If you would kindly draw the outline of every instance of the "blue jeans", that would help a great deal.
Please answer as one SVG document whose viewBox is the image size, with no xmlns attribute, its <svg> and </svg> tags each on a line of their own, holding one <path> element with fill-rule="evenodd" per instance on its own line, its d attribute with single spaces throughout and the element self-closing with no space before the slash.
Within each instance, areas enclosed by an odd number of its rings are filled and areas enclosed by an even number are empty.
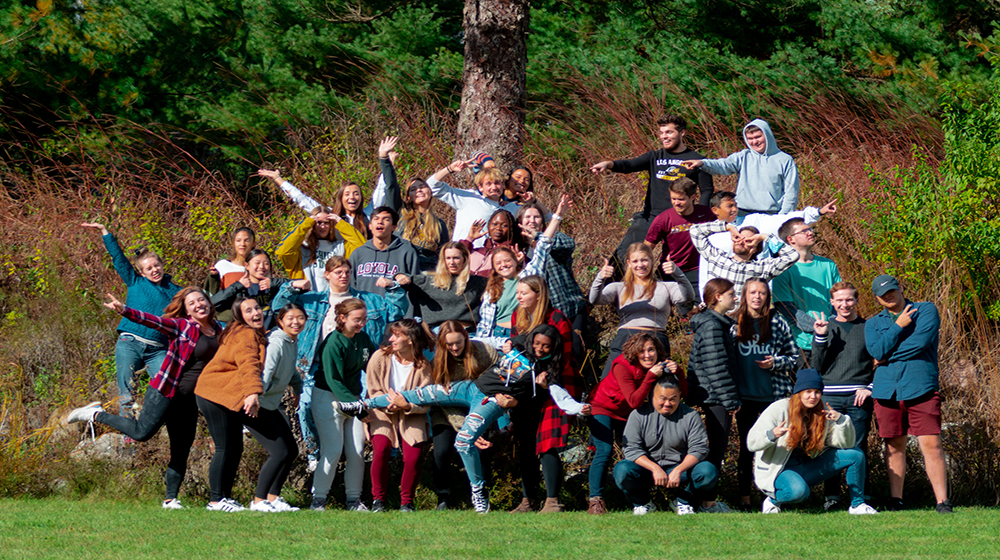
<svg viewBox="0 0 1000 560">
<path fill-rule="evenodd" d="M 780 504 L 796 503 L 804 501 L 810 494 L 810 487 L 844 470 L 851 500 L 851 506 L 857 506 L 864 503 L 864 479 L 866 467 L 865 454 L 856 448 L 846 449 L 829 448 L 814 459 L 804 459 L 794 456 L 790 457 L 784 468 L 775 481 L 775 503 Z"/>
<path fill-rule="evenodd" d="M 605 415 L 594 415 L 587 418 L 588 426 L 590 430 L 591 440 L 595 448 L 595 453 L 589 469 L 589 475 L 590 497 L 601 497 L 603 492 L 604 476 L 613 451 L 613 447 L 616 440 L 621 441 L 622 436 L 626 422 L 614 419 Z"/>
<path fill-rule="evenodd" d="M 313 418 L 312 409 L 312 396 L 315 383 L 314 377 L 310 374 L 303 379 L 302 391 L 300 395 L 299 406 L 297 412 L 302 438 L 307 454 L 309 460 L 319 460 L 319 439 L 317 435 L 315 422 Z"/>
<path fill-rule="evenodd" d="M 718 481 L 718 471 L 715 466 L 706 461 L 701 461 L 692 468 L 681 474 L 677 495 L 677 502 L 690 505 L 694 502 L 698 504 L 705 500 L 706 495 L 713 494 Z M 654 484 L 652 472 L 645 468 L 631 461 L 623 460 L 615 466 L 613 474 L 616 482 L 631 502 L 636 506 L 648 504 L 651 500 L 650 491 Z M 677 465 L 660 466 L 669 474 Z"/>
<path fill-rule="evenodd" d="M 833 410 L 849 416 L 855 429 L 856 439 L 855 447 L 861 451 L 867 456 L 868 448 L 868 436 L 871 426 L 874 401 L 870 396 L 861 407 L 854 406 L 855 393 L 845 394 L 828 394 L 824 393 L 822 398 Z M 825 486 L 825 495 L 830 496 L 840 495 L 841 484 L 839 474 L 827 479 Z M 869 477 L 866 468 L 865 479 L 865 488 L 869 487 Z"/>
<path fill-rule="evenodd" d="M 495 402 L 491 401 L 482 404 L 486 396 L 472 381 L 451 382 L 450 391 L 439 385 L 432 385 L 399 392 L 409 403 L 428 406 L 469 406 L 469 412 L 463 425 L 455 439 L 454 447 L 461 457 L 472 488 L 482 487 L 485 483 L 479 451 L 473 443 L 495 422 L 503 415 L 504 409 Z M 369 408 L 385 408 L 390 404 L 387 394 L 363 400 Z"/>
<path fill-rule="evenodd" d="M 125 415 L 130 415 L 133 400 L 133 393 L 135 373 L 145 367 L 149 376 L 153 377 L 158 373 L 166 356 L 166 346 L 157 347 L 141 342 L 132 335 L 127 333 L 120 333 L 115 350 L 116 373 L 120 407 L 127 410 L 122 411 Z"/>
</svg>

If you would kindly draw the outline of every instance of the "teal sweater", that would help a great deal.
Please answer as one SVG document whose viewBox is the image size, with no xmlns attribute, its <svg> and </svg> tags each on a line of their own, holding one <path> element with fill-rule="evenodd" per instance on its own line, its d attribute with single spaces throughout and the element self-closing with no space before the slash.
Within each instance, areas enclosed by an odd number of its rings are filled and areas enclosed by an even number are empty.
<svg viewBox="0 0 1000 560">
<path fill-rule="evenodd" d="M 162 315 L 165 308 L 181 287 L 173 283 L 170 276 L 165 274 L 159 283 L 154 283 L 139 274 L 125 255 L 113 235 L 109 233 L 102 237 L 105 247 L 112 259 L 114 268 L 124 282 L 127 288 L 125 307 L 156 315 Z M 123 318 L 117 328 L 117 332 L 132 334 L 142 338 L 164 344 L 168 342 L 166 335 L 148 327 Z"/>
</svg>

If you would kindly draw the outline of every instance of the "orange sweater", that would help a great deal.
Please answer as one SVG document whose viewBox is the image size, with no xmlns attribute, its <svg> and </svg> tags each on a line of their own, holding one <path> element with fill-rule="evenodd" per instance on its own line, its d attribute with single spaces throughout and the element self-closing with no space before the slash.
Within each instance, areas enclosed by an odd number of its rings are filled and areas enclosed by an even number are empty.
<svg viewBox="0 0 1000 560">
<path fill-rule="evenodd" d="M 205 367 L 199 377 L 195 390 L 196 395 L 234 411 L 241 411 L 245 398 L 250 395 L 263 393 L 262 375 L 266 343 L 258 341 L 253 329 L 240 325 L 234 325 L 232 332 L 227 335 L 214 357 Z"/>
</svg>

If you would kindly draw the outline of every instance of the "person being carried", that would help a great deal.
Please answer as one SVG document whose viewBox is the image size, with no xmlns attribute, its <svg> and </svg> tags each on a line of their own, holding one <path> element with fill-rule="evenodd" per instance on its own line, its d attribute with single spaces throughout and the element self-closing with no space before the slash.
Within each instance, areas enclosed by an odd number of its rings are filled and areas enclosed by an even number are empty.
<svg viewBox="0 0 1000 560">
<path fill-rule="evenodd" d="M 692 159 L 681 164 L 688 169 L 699 169 L 711 175 L 724 175 L 739 174 L 736 203 L 740 210 L 740 216 L 754 213 L 775 214 L 792 212 L 798 207 L 799 179 L 797 167 L 792 157 L 778 148 L 769 124 L 761 119 L 754 119 L 743 128 L 743 137 L 747 148 L 721 159 Z"/>
<path fill-rule="evenodd" d="M 656 509 L 651 499 L 650 490 L 654 486 L 678 489 L 676 501 L 670 503 L 678 515 L 694 514 L 696 504 L 701 512 L 722 511 L 714 501 L 706 501 L 704 497 L 707 493 L 713 493 L 718 480 L 718 472 L 715 466 L 707 460 L 708 450 L 707 434 L 699 413 L 681 402 L 681 391 L 676 377 L 670 374 L 663 374 L 654 386 L 651 400 L 630 413 L 623 436 L 623 449 L 624 459 L 614 467 L 614 477 L 617 484 L 633 504 L 633 515 L 644 515 Z"/>
<path fill-rule="evenodd" d="M 879 363 L 874 374 L 872 396 L 875 400 L 875 413 L 879 429 L 879 436 L 886 440 L 888 473 L 891 498 L 890 509 L 899 510 L 903 508 L 902 494 L 906 465 L 907 433 L 917 437 L 923 457 L 926 471 L 936 498 L 936 512 L 952 513 L 952 506 L 947 494 L 947 475 L 944 452 L 941 446 L 941 400 L 939 389 L 938 351 L 940 320 L 936 306 L 930 302 L 910 302 L 905 296 L 897 280 L 889 275 L 880 275 L 873 281 L 872 290 L 883 310 L 868 320 L 865 326 L 865 339 L 868 352 Z"/>
<path fill-rule="evenodd" d="M 685 119 L 679 115 L 667 114 L 657 119 L 658 135 L 662 147 L 629 160 L 604 160 L 592 166 L 589 170 L 597 175 L 609 169 L 616 173 L 631 173 L 648 170 L 649 175 L 644 202 L 643 210 L 633 215 L 629 227 L 615 252 L 614 265 L 618 271 L 614 277 L 619 280 L 624 272 L 626 250 L 631 244 L 643 241 L 646 237 L 652 221 L 663 212 L 670 208 L 669 187 L 671 183 L 685 176 L 699 184 L 701 205 L 708 205 L 714 190 L 712 176 L 695 168 L 688 169 L 684 165 L 685 160 L 701 160 L 702 155 L 686 146 L 685 141 L 687 126 Z"/>
</svg>

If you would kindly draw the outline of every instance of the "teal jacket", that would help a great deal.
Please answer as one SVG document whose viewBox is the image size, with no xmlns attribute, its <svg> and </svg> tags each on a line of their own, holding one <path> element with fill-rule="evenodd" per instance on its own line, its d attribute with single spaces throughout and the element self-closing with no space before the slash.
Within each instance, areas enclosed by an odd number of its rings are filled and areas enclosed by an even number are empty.
<svg viewBox="0 0 1000 560">
<path fill-rule="evenodd" d="M 878 399 L 887 399 L 901 401 L 914 399 L 939 389 L 938 353 L 940 318 L 936 306 L 929 302 L 911 302 L 907 299 L 906 304 L 911 304 L 917 309 L 912 321 L 905 329 L 897 325 L 893 316 L 885 309 L 865 323 L 865 341 L 868 352 L 875 360 L 886 363 L 877 367 L 874 374 L 872 397 Z"/>
<path fill-rule="evenodd" d="M 170 275 L 165 275 L 158 283 L 154 283 L 139 274 L 125 255 L 114 236 L 110 233 L 101 237 L 115 269 L 127 287 L 127 295 L 124 302 L 125 307 L 156 315 L 162 315 L 165 308 L 181 287 L 174 283 Z M 167 336 L 156 330 L 123 318 L 117 326 L 117 332 L 132 334 L 142 338 L 163 344 L 168 344 Z"/>
</svg>

